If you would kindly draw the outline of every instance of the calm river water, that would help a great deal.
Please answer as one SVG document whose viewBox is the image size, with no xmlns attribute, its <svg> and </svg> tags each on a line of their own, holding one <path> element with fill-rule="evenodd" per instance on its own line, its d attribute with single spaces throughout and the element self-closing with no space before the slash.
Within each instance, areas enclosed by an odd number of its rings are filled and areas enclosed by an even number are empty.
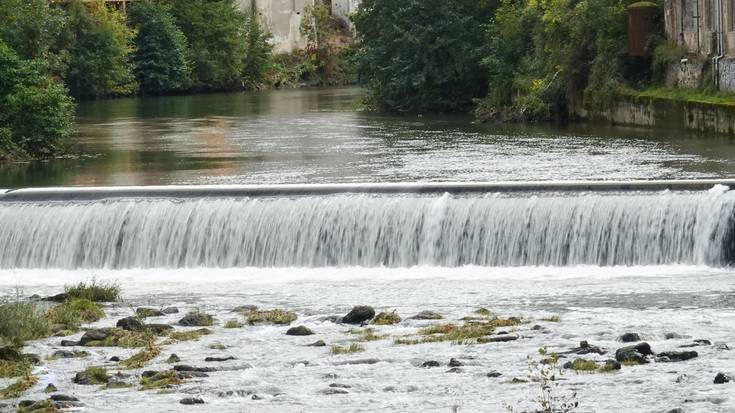
<svg viewBox="0 0 735 413">
<path fill-rule="evenodd" d="M 77 135 L 70 156 L 60 160 L 0 166 L 0 187 L 118 185 L 404 181 L 481 181 L 514 180 L 697 178 L 734 176 L 735 144 L 731 139 L 640 128 L 605 128 L 580 125 L 563 129 L 546 126 L 517 126 L 477 125 L 470 116 L 390 116 L 356 111 L 363 91 L 356 88 L 309 89 L 151 98 L 138 98 L 83 102 L 78 106 Z"/>
</svg>

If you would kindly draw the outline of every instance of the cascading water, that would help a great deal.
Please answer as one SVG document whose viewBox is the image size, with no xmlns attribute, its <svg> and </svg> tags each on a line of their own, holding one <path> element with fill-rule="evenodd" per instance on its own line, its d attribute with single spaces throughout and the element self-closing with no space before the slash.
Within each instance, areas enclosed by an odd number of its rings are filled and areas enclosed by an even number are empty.
<svg viewBox="0 0 735 413">
<path fill-rule="evenodd" d="M 456 266 L 467 265 L 493 266 L 644 265 L 673 264 L 728 266 L 733 257 L 733 213 L 735 209 L 735 194 L 719 188 L 706 192 L 678 192 L 598 194 L 561 193 L 530 196 L 489 194 L 484 196 L 418 195 L 369 195 L 349 194 L 326 196 L 266 197 L 175 200 L 171 199 L 126 199 L 91 202 L 0 202 L 0 268 L 54 268 L 77 269 L 111 268 L 260 267 L 383 266 L 398 267 L 420 265 Z"/>
</svg>

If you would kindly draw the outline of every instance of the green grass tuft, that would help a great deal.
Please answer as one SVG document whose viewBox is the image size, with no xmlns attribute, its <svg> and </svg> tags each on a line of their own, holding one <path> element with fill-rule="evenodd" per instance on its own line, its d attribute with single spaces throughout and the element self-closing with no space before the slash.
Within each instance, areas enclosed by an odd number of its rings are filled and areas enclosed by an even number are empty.
<svg viewBox="0 0 735 413">
<path fill-rule="evenodd" d="M 61 304 L 54 306 L 46 312 L 46 318 L 51 325 L 57 325 L 64 326 L 64 329 L 71 331 L 77 331 L 82 323 L 89 323 L 97 321 L 104 317 L 105 314 L 100 305 L 88 299 L 72 298 Z"/>
<path fill-rule="evenodd" d="M 176 372 L 172 370 L 165 371 L 159 372 L 152 376 L 148 377 L 142 377 L 140 383 L 143 390 L 147 390 L 169 388 L 182 383 L 182 381 Z"/>
<path fill-rule="evenodd" d="M 344 347 L 336 345 L 333 345 L 330 350 L 330 353 L 335 355 L 344 354 L 350 354 L 365 351 L 365 348 L 361 345 L 357 343 L 351 343 L 349 347 Z"/>
<path fill-rule="evenodd" d="M 243 323 L 236 319 L 232 319 L 228 321 L 224 324 L 224 328 L 232 329 L 245 327 Z"/>
<path fill-rule="evenodd" d="M 120 300 L 120 288 L 118 284 L 111 282 L 99 282 L 95 279 L 93 279 L 89 282 L 81 282 L 76 285 L 65 287 L 65 291 L 69 298 L 77 298 L 86 299 L 95 302 L 114 302 Z"/>
<path fill-rule="evenodd" d="M 129 358 L 124 360 L 120 362 L 120 365 L 125 368 L 131 369 L 135 369 L 144 367 L 146 363 L 160 355 L 161 351 L 161 348 L 153 343 L 150 343 L 146 348 L 135 354 Z"/>
<path fill-rule="evenodd" d="M 353 329 L 348 332 L 357 336 L 356 340 L 365 342 L 382 340 L 389 336 L 376 334 L 374 328 L 366 328 L 364 329 Z"/>
<path fill-rule="evenodd" d="M 7 388 L 0 389 L 0 399 L 7 399 L 18 398 L 26 391 L 33 387 L 38 381 L 37 377 L 30 375 L 24 377 L 6 387 Z"/>
<path fill-rule="evenodd" d="M 211 330 L 205 328 L 201 328 L 196 330 L 180 331 L 172 331 L 169 335 L 170 341 L 167 341 L 166 344 L 173 344 L 173 342 L 190 341 L 195 341 L 200 339 L 204 335 L 208 335 L 213 334 Z"/>
<path fill-rule="evenodd" d="M 552 316 L 541 318 L 541 321 L 552 322 L 558 323 L 561 322 L 561 317 L 558 315 L 552 315 Z"/>
<path fill-rule="evenodd" d="M 274 309 L 270 310 L 256 310 L 246 313 L 245 316 L 250 324 L 253 324 L 267 322 L 279 325 L 286 325 L 291 323 L 298 318 L 296 314 L 292 312 L 280 309 Z"/>
<path fill-rule="evenodd" d="M 372 324 L 379 325 L 392 325 L 397 324 L 401 322 L 401 317 L 394 311 L 390 313 L 382 312 L 377 315 L 372 322 Z"/>
<path fill-rule="evenodd" d="M 16 360 L 12 361 L 6 360 L 0 360 L 0 378 L 6 378 L 26 376 L 30 375 L 32 371 L 33 367 L 33 362 L 26 357 L 24 357 L 20 360 Z"/>
<path fill-rule="evenodd" d="M 598 369 L 598 365 L 595 361 L 588 360 L 581 358 L 576 358 L 571 364 L 571 369 L 578 372 L 586 372 L 595 371 Z"/>
<path fill-rule="evenodd" d="M 101 341 L 91 341 L 85 344 L 85 346 L 92 347 L 117 347 L 130 348 L 145 347 L 151 345 L 156 339 L 155 335 L 148 331 L 136 332 L 138 331 L 129 331 L 118 328 L 114 328 L 106 339 Z"/>
<path fill-rule="evenodd" d="M 14 300 L 0 303 L 0 346 L 22 347 L 26 341 L 47 337 L 51 334 L 49 323 L 44 316 L 43 312 L 35 303 L 22 301 L 19 297 Z"/>
</svg>

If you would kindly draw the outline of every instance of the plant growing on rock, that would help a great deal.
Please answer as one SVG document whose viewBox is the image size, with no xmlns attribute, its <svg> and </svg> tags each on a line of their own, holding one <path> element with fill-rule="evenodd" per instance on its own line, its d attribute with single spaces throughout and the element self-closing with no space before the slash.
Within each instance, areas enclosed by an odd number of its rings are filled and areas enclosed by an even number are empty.
<svg viewBox="0 0 735 413">
<path fill-rule="evenodd" d="M 373 319 L 372 324 L 379 325 L 392 325 L 397 324 L 401 322 L 401 317 L 397 314 L 395 310 L 389 313 L 385 312 L 380 313 Z"/>
<path fill-rule="evenodd" d="M 273 309 L 271 310 L 257 310 L 249 312 L 245 314 L 247 321 L 251 324 L 262 323 L 267 322 L 279 325 L 286 325 L 296 320 L 299 317 L 294 313 L 289 311 L 278 309 Z"/>
<path fill-rule="evenodd" d="M 166 370 L 168 371 L 157 372 L 152 375 L 141 377 L 140 383 L 143 390 L 169 388 L 182 383 L 182 381 L 178 374 L 173 370 Z"/>
<path fill-rule="evenodd" d="M 149 361 L 159 356 L 161 352 L 161 348 L 157 345 L 151 341 L 146 347 L 146 348 L 135 354 L 129 358 L 120 362 L 120 364 L 122 367 L 130 369 L 141 368 Z"/>
<path fill-rule="evenodd" d="M 90 282 L 81 282 L 75 285 L 67 286 L 65 288 L 65 292 L 69 298 L 75 298 L 86 299 L 95 302 L 114 302 L 120 300 L 120 288 L 118 284 L 113 282 L 100 282 L 93 278 Z"/>
</svg>

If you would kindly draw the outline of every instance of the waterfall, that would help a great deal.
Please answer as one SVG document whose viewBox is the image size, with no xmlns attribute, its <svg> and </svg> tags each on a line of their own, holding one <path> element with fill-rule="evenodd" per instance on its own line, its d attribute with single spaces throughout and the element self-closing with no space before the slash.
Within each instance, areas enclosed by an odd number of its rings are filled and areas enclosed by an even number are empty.
<svg viewBox="0 0 735 413">
<path fill-rule="evenodd" d="M 472 195 L 344 194 L 317 196 L 175 199 L 150 198 L 91 201 L 0 202 L 0 268 L 59 268 L 70 269 L 125 268 L 378 266 L 401 267 L 418 265 L 453 266 L 471 265 L 488 266 L 652 265 L 675 264 L 726 266 L 733 260 L 733 213 L 735 209 L 735 193 L 721 190 L 690 192 L 576 193 L 498 194 Z"/>
</svg>

